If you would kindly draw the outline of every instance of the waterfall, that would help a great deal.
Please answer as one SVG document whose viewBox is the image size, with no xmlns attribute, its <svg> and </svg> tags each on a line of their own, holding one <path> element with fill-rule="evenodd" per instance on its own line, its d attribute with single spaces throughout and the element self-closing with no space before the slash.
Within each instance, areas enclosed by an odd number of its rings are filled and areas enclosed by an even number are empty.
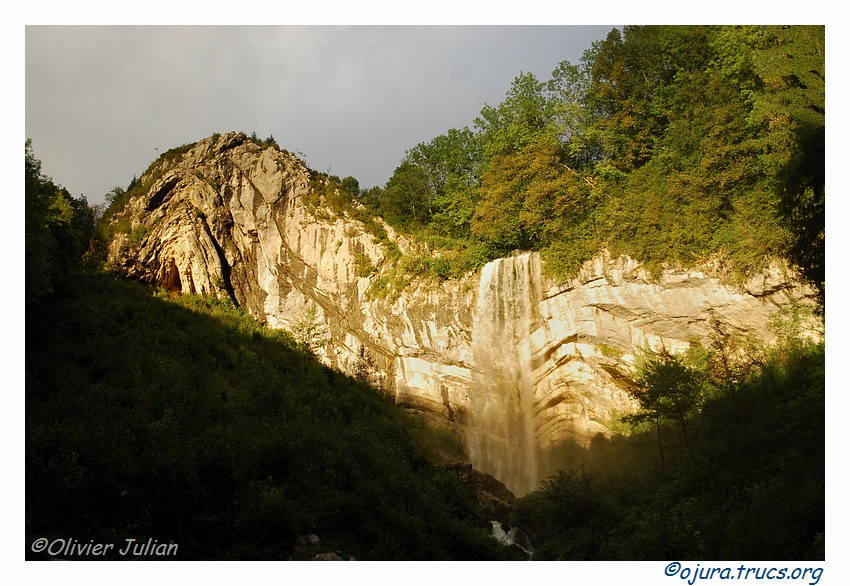
<svg viewBox="0 0 850 586">
<path fill-rule="evenodd" d="M 530 335 L 538 318 L 537 307 L 542 298 L 540 259 L 537 253 L 522 253 L 489 262 L 481 271 L 472 335 L 475 366 L 474 387 L 471 394 L 474 420 L 468 438 L 469 457 L 476 468 L 497 478 L 518 496 L 534 490 L 537 484 L 537 458 L 533 417 L 533 390 Z"/>
<path fill-rule="evenodd" d="M 491 535 L 502 544 L 507 546 L 512 545 L 516 545 L 524 551 L 530 556 L 533 555 L 534 550 L 527 535 L 518 527 L 509 527 L 509 530 L 506 532 L 501 522 L 495 520 L 491 522 Z"/>
</svg>

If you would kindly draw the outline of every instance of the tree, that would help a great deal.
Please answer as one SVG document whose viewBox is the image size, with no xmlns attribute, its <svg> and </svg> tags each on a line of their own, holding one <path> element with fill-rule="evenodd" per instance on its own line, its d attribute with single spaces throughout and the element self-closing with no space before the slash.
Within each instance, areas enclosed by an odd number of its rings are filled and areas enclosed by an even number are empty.
<svg viewBox="0 0 850 586">
<path fill-rule="evenodd" d="M 329 331 L 317 306 L 315 303 L 311 303 L 300 315 L 298 320 L 292 328 L 292 335 L 299 342 L 307 346 L 312 352 L 316 353 L 330 341 Z"/>
<path fill-rule="evenodd" d="M 471 227 L 473 236 L 493 246 L 501 253 L 507 253 L 516 249 L 532 249 L 535 243 L 535 228 L 522 221 L 522 217 L 528 192 L 546 180 L 551 167 L 551 153 L 535 144 L 530 144 L 519 152 L 502 154 L 494 157 L 483 177 L 481 192 L 481 199 L 476 208 Z"/>
<path fill-rule="evenodd" d="M 644 164 L 653 156 L 658 139 L 663 136 L 667 125 L 671 98 L 675 95 L 679 74 L 684 71 L 699 69 L 705 65 L 710 55 L 708 40 L 710 31 L 706 27 L 684 26 L 625 26 L 623 30 L 613 29 L 604 41 L 597 42 L 585 57 L 586 65 L 590 71 L 590 87 L 587 93 L 587 106 L 592 112 L 597 133 L 602 142 L 606 161 L 615 168 L 627 172 Z"/>
<path fill-rule="evenodd" d="M 555 119 L 561 140 L 565 142 L 571 163 L 576 169 L 587 169 L 602 161 L 604 153 L 598 131 L 595 125 L 596 118 L 591 109 L 587 107 L 591 85 L 589 67 L 585 61 L 580 65 L 575 65 L 563 60 L 553 72 L 546 87 L 555 99 Z M 589 58 L 586 51 L 584 61 Z"/>
<path fill-rule="evenodd" d="M 352 176 L 342 178 L 340 185 L 341 190 L 349 194 L 352 198 L 356 199 L 360 197 L 360 188 L 359 181 Z"/>
<path fill-rule="evenodd" d="M 506 155 L 520 151 L 536 142 L 547 133 L 557 134 L 555 125 L 557 110 L 556 102 L 546 90 L 546 84 L 539 81 L 533 73 L 521 73 L 513 82 L 504 101 L 495 107 L 485 105 L 475 123 L 481 137 L 483 153 L 485 164 L 497 156 Z"/>
<path fill-rule="evenodd" d="M 452 128 L 446 133 L 435 138 L 428 143 L 420 143 L 408 152 L 405 159 L 421 168 L 426 175 L 432 198 L 433 213 L 430 226 L 438 234 L 451 237 L 466 238 L 469 234 L 469 224 L 477 202 L 480 185 L 479 174 L 482 163 L 480 138 L 467 127 L 461 129 Z"/>
<path fill-rule="evenodd" d="M 27 139 L 25 146 L 25 245 L 26 249 L 25 278 L 25 299 L 27 304 L 42 301 L 67 279 L 68 272 L 85 250 L 94 229 L 95 214 L 84 198 L 74 199 L 69 192 L 41 173 L 41 161 L 35 158 L 31 140 Z"/>
<path fill-rule="evenodd" d="M 540 249 L 562 239 L 573 240 L 578 237 L 578 229 L 591 211 L 593 206 L 589 186 L 580 176 L 563 162 L 564 157 L 563 146 L 551 135 L 529 145 L 520 151 L 495 157 L 483 177 L 480 200 L 472 220 L 472 234 L 504 253 L 517 249 Z"/>
<path fill-rule="evenodd" d="M 27 139 L 26 143 L 25 166 L 25 250 L 26 254 L 25 273 L 25 297 L 27 303 L 40 300 L 52 291 L 51 274 L 52 257 L 54 253 L 55 243 L 48 226 L 48 221 L 50 206 L 48 197 L 44 192 L 44 178 L 41 172 L 41 162 L 33 155 L 31 140 Z"/>
<path fill-rule="evenodd" d="M 631 396 L 639 402 L 639 408 L 637 412 L 626 417 L 626 421 L 634 423 L 650 422 L 655 426 L 662 468 L 664 465 L 664 456 L 662 436 L 662 426 L 664 421 L 675 421 L 680 425 L 683 437 L 687 442 L 687 418 L 700 407 L 702 396 L 702 375 L 697 371 L 687 366 L 682 359 L 664 351 L 658 354 L 650 354 L 640 370 L 634 387 L 630 392 Z"/>
<path fill-rule="evenodd" d="M 416 227 L 420 227 L 428 222 L 432 213 L 433 192 L 429 183 L 427 174 L 421 167 L 410 161 L 405 160 L 396 168 L 381 195 L 380 207 L 389 222 L 410 229 Z"/>
</svg>

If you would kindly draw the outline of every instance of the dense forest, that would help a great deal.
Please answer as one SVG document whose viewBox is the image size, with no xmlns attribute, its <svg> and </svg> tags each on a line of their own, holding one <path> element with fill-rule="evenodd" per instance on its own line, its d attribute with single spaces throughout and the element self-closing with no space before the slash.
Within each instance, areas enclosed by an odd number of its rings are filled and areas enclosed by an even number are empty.
<svg viewBox="0 0 850 586">
<path fill-rule="evenodd" d="M 101 266 L 108 219 L 141 187 L 136 180 L 107 194 L 107 206 L 90 206 L 47 178 L 29 140 L 26 145 L 26 548 L 37 537 L 108 541 L 147 536 L 180 544 L 180 559 L 300 559 L 330 551 L 361 559 L 522 559 L 526 553 L 500 544 L 489 535 L 492 508 L 449 463 L 465 458 L 460 439 L 397 408 L 368 385 L 325 368 L 286 332 L 266 329 L 229 302 L 196 296 L 177 296 L 116 278 Z M 358 215 L 378 233 L 373 214 L 424 244 L 419 258 L 398 258 L 398 271 L 451 279 L 513 250 L 540 250 L 550 275 L 566 278 L 602 248 L 636 258 L 653 271 L 713 258 L 736 280 L 779 255 L 818 291 L 818 319 L 824 319 L 825 109 L 824 28 L 815 26 L 637 26 L 617 29 L 587 50 L 578 65 L 563 61 L 546 81 L 522 72 L 500 105 L 483 107 L 478 119 L 409 149 L 385 186 L 361 189 L 358 180 L 313 173 L 317 207 Z M 710 347 L 694 346 L 686 356 L 647 355 L 634 375 L 638 411 L 624 416 L 612 437 L 599 437 L 588 449 L 566 442 L 540 455 L 552 475 L 535 491 L 500 510 L 506 522 L 522 527 L 535 547 L 534 559 L 824 559 L 824 536 L 824 343 L 805 334 L 801 307 L 777 316 L 778 343 L 770 348 L 718 328 Z M 322 536 L 319 548 L 298 542 L 313 532 Z"/>
<path fill-rule="evenodd" d="M 752 272 L 777 253 L 789 259 L 823 292 L 824 212 L 825 45 L 823 27 L 719 26 L 636 26 L 612 30 L 607 38 L 588 49 L 578 65 L 563 61 L 546 81 L 524 72 L 515 78 L 504 100 L 496 106 L 485 105 L 470 126 L 455 129 L 410 148 L 385 186 L 360 190 L 356 178 L 335 179 L 342 192 L 362 202 L 400 230 L 430 244 L 444 262 L 426 266 L 437 277 L 455 276 L 516 249 L 542 251 L 550 275 L 567 276 L 602 248 L 631 255 L 655 271 L 667 265 L 690 265 L 709 256 L 725 263 L 733 279 Z"/>
</svg>

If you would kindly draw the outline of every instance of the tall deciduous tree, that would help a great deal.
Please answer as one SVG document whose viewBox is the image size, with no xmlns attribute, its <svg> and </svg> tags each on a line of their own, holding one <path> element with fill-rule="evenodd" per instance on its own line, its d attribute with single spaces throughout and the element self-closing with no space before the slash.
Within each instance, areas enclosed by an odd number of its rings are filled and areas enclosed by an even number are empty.
<svg viewBox="0 0 850 586">
<path fill-rule="evenodd" d="M 518 152 L 495 157 L 484 174 L 480 200 L 472 221 L 472 234 L 504 253 L 516 249 L 538 249 L 566 235 L 571 227 L 581 223 L 588 210 L 588 190 L 578 175 L 563 163 L 563 147 L 551 137 L 531 144 Z"/>
<path fill-rule="evenodd" d="M 605 40 L 595 44 L 587 60 L 590 67 L 591 88 L 587 105 L 594 114 L 603 141 L 606 158 L 612 166 L 623 171 L 629 171 L 647 162 L 653 154 L 658 139 L 663 135 L 668 121 L 669 101 L 674 93 L 677 76 L 681 71 L 700 68 L 707 61 L 709 54 L 707 30 L 703 27 L 653 26 L 626 26 L 623 30 L 613 29 Z"/>
<path fill-rule="evenodd" d="M 348 194 L 353 198 L 359 198 L 361 193 L 359 182 L 354 176 L 350 176 L 342 179 L 340 186 L 341 189 Z"/>
<path fill-rule="evenodd" d="M 521 73 L 513 82 L 504 101 L 495 107 L 485 105 L 475 123 L 481 137 L 484 160 L 489 161 L 498 156 L 518 152 L 540 140 L 545 133 L 557 131 L 553 123 L 556 119 L 557 108 L 555 100 L 546 90 L 546 84 L 539 81 L 533 73 Z"/>
<path fill-rule="evenodd" d="M 409 161 L 403 161 L 395 170 L 382 193 L 381 202 L 381 209 L 389 221 L 408 228 L 420 227 L 428 222 L 432 213 L 432 207 L 434 194 L 428 180 L 427 174 L 423 168 Z"/>
<path fill-rule="evenodd" d="M 561 62 L 552 73 L 552 77 L 546 86 L 555 101 L 555 123 L 559 135 L 565 143 L 571 164 L 579 170 L 590 169 L 594 165 L 603 161 L 604 153 L 596 122 L 597 118 L 594 112 L 587 106 L 591 89 L 591 78 L 587 61 L 593 57 L 589 51 L 585 53 L 581 65 L 574 65 L 566 61 Z"/>
<path fill-rule="evenodd" d="M 636 387 L 632 389 L 631 394 L 639 403 L 639 410 L 625 419 L 634 423 L 651 422 L 656 430 L 662 467 L 664 463 L 662 428 L 664 421 L 674 421 L 680 425 L 684 439 L 687 441 L 687 419 L 699 406 L 702 399 L 702 374 L 684 364 L 682 359 L 667 352 L 663 352 L 656 355 L 652 354 L 648 357 L 636 381 Z"/>
<path fill-rule="evenodd" d="M 42 301 L 67 279 L 68 271 L 84 251 L 93 232 L 95 215 L 84 198 L 75 199 L 63 188 L 57 185 L 41 172 L 41 162 L 33 153 L 31 140 L 27 139 L 25 146 L 25 240 L 26 252 L 25 275 L 25 299 L 27 304 Z"/>
<path fill-rule="evenodd" d="M 480 140 L 469 128 L 460 129 L 452 128 L 445 134 L 438 136 L 428 143 L 421 143 L 409 151 L 405 160 L 418 165 L 425 172 L 430 191 L 433 195 L 433 215 L 430 227 L 440 235 L 464 238 L 469 236 L 469 223 L 477 201 L 480 184 L 478 176 L 482 163 Z"/>
</svg>

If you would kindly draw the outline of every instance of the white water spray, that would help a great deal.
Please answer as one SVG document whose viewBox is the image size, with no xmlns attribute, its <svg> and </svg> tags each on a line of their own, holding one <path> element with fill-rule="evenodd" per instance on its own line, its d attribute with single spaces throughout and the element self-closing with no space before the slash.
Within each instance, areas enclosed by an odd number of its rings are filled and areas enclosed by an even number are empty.
<svg viewBox="0 0 850 586">
<path fill-rule="evenodd" d="M 533 416 L 533 390 L 530 335 L 538 319 L 536 308 L 542 297 L 540 259 L 537 253 L 523 253 L 489 262 L 481 271 L 472 336 L 476 371 L 472 401 L 475 420 L 468 437 L 470 457 L 476 468 L 497 478 L 519 497 L 536 488 L 538 471 Z"/>
<path fill-rule="evenodd" d="M 530 556 L 533 555 L 534 550 L 526 534 L 519 527 L 510 527 L 506 532 L 501 522 L 495 520 L 491 522 L 491 533 L 494 538 L 504 545 L 516 545 L 524 551 Z"/>
</svg>

